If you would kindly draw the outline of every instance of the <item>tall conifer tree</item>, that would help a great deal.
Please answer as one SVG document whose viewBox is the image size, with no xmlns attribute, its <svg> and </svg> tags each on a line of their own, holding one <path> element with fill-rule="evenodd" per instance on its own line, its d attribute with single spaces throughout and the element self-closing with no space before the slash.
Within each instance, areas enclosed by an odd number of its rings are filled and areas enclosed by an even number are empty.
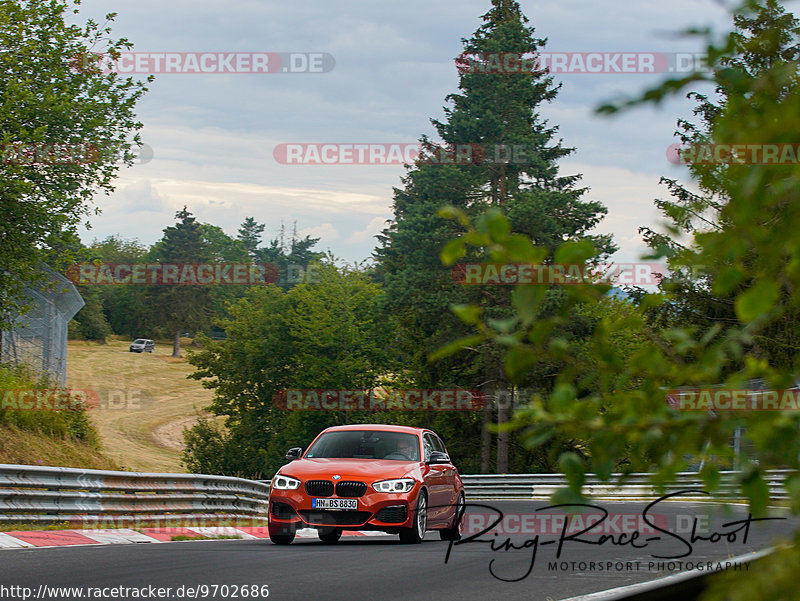
<svg viewBox="0 0 800 601">
<path fill-rule="evenodd" d="M 559 87 L 534 61 L 547 40 L 537 38 L 515 0 L 492 0 L 492 8 L 482 17 L 483 25 L 464 44 L 464 53 L 457 60 L 459 71 L 459 92 L 446 96 L 445 120 L 431 120 L 440 141 L 422 136 L 423 154 L 402 180 L 403 187 L 394 191 L 394 220 L 383 233 L 377 253 L 385 279 L 389 310 L 399 318 L 398 343 L 419 386 L 479 388 L 491 398 L 508 386 L 498 350 L 485 345 L 434 364 L 427 362 L 427 354 L 469 330 L 450 310 L 451 304 L 476 304 L 496 319 L 508 318 L 512 302 L 509 286 L 463 286 L 455 282 L 452 271 L 442 266 L 440 256 L 446 242 L 457 234 L 455 223 L 436 216 L 437 210 L 449 204 L 476 216 L 492 205 L 509 216 L 514 232 L 528 234 L 534 242 L 552 248 L 567 240 L 590 239 L 604 256 L 614 250 L 610 237 L 588 234 L 607 212 L 602 203 L 580 200 L 587 189 L 578 186 L 580 175 L 560 176 L 557 161 L 573 152 L 556 138 L 557 129 L 539 115 L 541 104 L 555 100 Z M 490 439 L 487 427 L 491 409 L 486 409 L 482 421 L 471 415 L 436 416 L 437 425 L 444 433 L 454 428 L 481 434 L 472 438 L 480 439 L 481 471 L 489 471 Z M 509 468 L 505 434 L 498 438 L 497 469 L 502 472 Z M 496 419 L 502 422 L 508 417 L 502 406 Z M 557 301 L 558 290 L 547 293 Z"/>
<path fill-rule="evenodd" d="M 209 325 L 212 297 L 208 285 L 154 285 L 151 298 L 152 306 L 157 308 L 153 316 L 154 321 L 173 334 L 173 357 L 180 357 L 180 334 L 185 329 L 198 329 Z M 210 249 L 204 238 L 202 226 L 185 207 L 176 214 L 177 223 L 164 229 L 164 237 L 151 248 L 151 257 L 162 263 L 169 264 L 198 264 L 209 263 L 213 257 Z"/>
</svg>

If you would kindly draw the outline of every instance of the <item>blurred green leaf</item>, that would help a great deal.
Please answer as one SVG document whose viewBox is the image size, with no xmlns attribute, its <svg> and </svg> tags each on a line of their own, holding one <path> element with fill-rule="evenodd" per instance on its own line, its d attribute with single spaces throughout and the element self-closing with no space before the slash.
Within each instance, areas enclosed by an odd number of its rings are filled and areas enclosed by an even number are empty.
<svg viewBox="0 0 800 601">
<path fill-rule="evenodd" d="M 774 306 L 777 301 L 779 289 L 777 283 L 773 281 L 761 280 L 754 286 L 741 294 L 736 298 L 735 307 L 737 317 L 744 323 L 750 322 L 768 313 Z"/>
</svg>

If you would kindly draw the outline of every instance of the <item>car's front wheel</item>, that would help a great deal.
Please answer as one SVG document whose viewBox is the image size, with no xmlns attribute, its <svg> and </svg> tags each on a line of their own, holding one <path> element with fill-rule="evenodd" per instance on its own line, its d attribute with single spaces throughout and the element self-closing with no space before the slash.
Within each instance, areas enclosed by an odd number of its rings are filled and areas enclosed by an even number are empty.
<svg viewBox="0 0 800 601">
<path fill-rule="evenodd" d="M 274 533 L 270 532 L 269 537 L 271 541 L 275 544 L 280 545 L 288 545 L 292 543 L 295 537 L 295 532 L 292 531 L 288 532 L 284 531 L 279 533 Z"/>
<path fill-rule="evenodd" d="M 401 530 L 399 535 L 402 543 L 411 544 L 420 544 L 424 538 L 427 527 L 427 499 L 425 491 L 419 493 L 414 516 L 414 523 L 412 527 Z"/>
<path fill-rule="evenodd" d="M 331 528 L 329 529 L 322 529 L 318 530 L 318 536 L 320 540 L 324 543 L 331 544 L 337 543 L 342 535 L 342 530 L 337 528 Z"/>
<path fill-rule="evenodd" d="M 292 543 L 296 535 L 296 531 L 294 527 L 275 524 L 270 522 L 268 527 L 269 537 L 274 544 L 283 545 L 287 545 Z"/>
</svg>

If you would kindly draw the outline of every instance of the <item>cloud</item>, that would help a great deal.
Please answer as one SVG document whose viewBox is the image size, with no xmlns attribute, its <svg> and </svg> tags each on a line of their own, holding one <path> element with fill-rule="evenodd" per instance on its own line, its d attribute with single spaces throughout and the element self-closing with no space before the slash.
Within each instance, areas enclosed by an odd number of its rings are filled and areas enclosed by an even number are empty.
<svg viewBox="0 0 800 601">
<path fill-rule="evenodd" d="M 376 217 L 371 220 L 363 230 L 353 232 L 349 237 L 345 239 L 345 242 L 352 243 L 364 242 L 372 239 L 384 229 L 385 229 L 387 219 L 382 217 Z"/>
<path fill-rule="evenodd" d="M 311 237 L 312 238 L 320 238 L 320 243 L 323 244 L 339 239 L 339 234 L 335 227 L 329 223 L 325 223 L 320 225 L 301 229 L 298 233 L 299 238 Z"/>
<path fill-rule="evenodd" d="M 564 162 L 564 173 L 584 173 L 582 183 L 591 188 L 583 197 L 583 201 L 596 200 L 607 206 L 608 214 L 596 229 L 596 233 L 612 233 L 619 249 L 612 260 L 623 262 L 633 262 L 638 261 L 647 248 L 638 232 L 639 227 L 648 225 L 657 229 L 657 225 L 661 220 L 661 214 L 653 203 L 654 199 L 668 195 L 666 188 L 658 183 L 660 178 L 658 174 L 639 173 L 627 168 L 591 165 L 574 162 Z"/>
<path fill-rule="evenodd" d="M 122 189 L 122 196 L 125 200 L 124 204 L 120 207 L 124 213 L 153 212 L 159 212 L 164 210 L 165 204 L 157 189 L 155 189 L 149 179 L 140 179 L 126 185 Z"/>
<path fill-rule="evenodd" d="M 274 0 L 230 0 L 225 3 L 199 3 L 193 0 L 138 0 L 83 0 L 79 17 L 104 22 L 105 13 L 117 12 L 111 36 L 131 39 L 135 51 L 292 52 L 328 52 L 337 60 L 332 72 L 321 74 L 159 74 L 137 106 L 137 119 L 145 124 L 141 138 L 155 150 L 152 161 L 121 170 L 117 192 L 94 200 L 105 213 L 92 219 L 93 233 L 134 235 L 147 244 L 155 241 L 185 203 L 201 221 L 214 223 L 233 236 L 245 217 L 253 216 L 273 233 L 283 221 L 322 236 L 334 253 L 352 261 L 370 256 L 384 217 L 391 215 L 392 191 L 406 171 L 400 166 L 290 166 L 277 164 L 271 152 L 283 142 L 415 142 L 422 134 L 435 135 L 429 118 L 442 118 L 446 95 L 459 91 L 454 59 L 462 50 L 461 38 L 471 36 L 490 7 L 490 0 L 408 0 L 398 3 L 352 0 L 336 3 L 324 0 L 287 3 Z M 593 188 L 587 198 L 601 200 L 610 210 L 600 229 L 614 233 L 623 255 L 639 255 L 638 226 L 659 223 L 651 201 L 666 191 L 657 185 L 659 174 L 676 176 L 680 171 L 665 160 L 677 117 L 690 115 L 691 103 L 677 96 L 659 107 L 632 110 L 613 120 L 596 117 L 594 108 L 619 95 L 631 96 L 657 84 L 663 76 L 638 74 L 567 74 L 554 77 L 563 86 L 556 100 L 539 108 L 568 146 L 577 146 L 576 154 L 562 165 L 562 173 L 583 172 L 583 185 Z M 565 0 L 557 4 L 519 0 L 538 37 L 548 37 L 548 52 L 696 52 L 703 48 L 701 39 L 671 35 L 692 25 L 726 26 L 730 18 L 718 1 L 677 0 L 671 3 L 629 3 L 623 6 L 616 0 Z"/>
</svg>

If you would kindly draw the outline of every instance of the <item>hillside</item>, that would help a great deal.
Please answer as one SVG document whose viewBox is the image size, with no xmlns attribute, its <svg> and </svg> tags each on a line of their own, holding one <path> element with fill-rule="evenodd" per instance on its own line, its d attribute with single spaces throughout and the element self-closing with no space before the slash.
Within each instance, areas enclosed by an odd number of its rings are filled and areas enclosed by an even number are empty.
<svg viewBox="0 0 800 601">
<path fill-rule="evenodd" d="M 199 381 L 185 378 L 194 369 L 185 360 L 171 357 L 171 346 L 158 342 L 153 353 L 128 353 L 129 341 L 112 340 L 104 345 L 91 342 L 73 341 L 68 342 L 68 388 L 97 391 L 105 406 L 91 409 L 88 413 L 98 432 L 104 454 L 127 470 L 151 472 L 186 472 L 180 461 L 183 429 L 193 424 L 212 399 L 212 391 L 203 388 Z"/>
<path fill-rule="evenodd" d="M 9 425 L 0 425 L 0 463 L 7 464 L 39 465 L 93 469 L 116 470 L 120 467 L 100 451 L 87 444 L 73 440 L 53 438 L 39 432 L 23 430 Z"/>
</svg>

